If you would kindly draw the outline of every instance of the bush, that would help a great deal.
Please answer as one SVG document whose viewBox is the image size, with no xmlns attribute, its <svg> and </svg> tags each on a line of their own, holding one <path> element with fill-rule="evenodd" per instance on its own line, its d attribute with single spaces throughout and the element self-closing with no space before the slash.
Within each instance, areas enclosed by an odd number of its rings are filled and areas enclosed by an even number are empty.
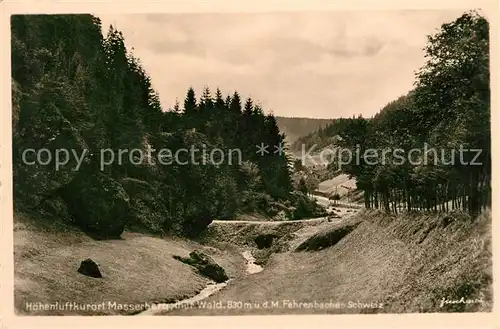
<svg viewBox="0 0 500 329">
<path fill-rule="evenodd" d="M 166 206 L 166 203 L 157 190 L 147 182 L 131 178 L 125 178 L 120 181 L 130 198 L 130 209 L 129 220 L 127 226 L 134 229 L 138 228 L 142 228 L 154 233 L 161 233 L 172 228 L 172 218 Z"/>
<path fill-rule="evenodd" d="M 320 205 L 319 205 L 315 199 L 310 198 L 302 193 L 296 192 L 293 196 L 294 201 L 295 205 L 295 210 L 293 211 L 292 218 L 295 220 L 306 218 L 312 218 L 317 217 L 326 216 L 327 214 L 326 210 Z"/>
<path fill-rule="evenodd" d="M 329 197 L 329 200 L 338 201 L 341 199 L 340 195 L 337 193 Z"/>
</svg>

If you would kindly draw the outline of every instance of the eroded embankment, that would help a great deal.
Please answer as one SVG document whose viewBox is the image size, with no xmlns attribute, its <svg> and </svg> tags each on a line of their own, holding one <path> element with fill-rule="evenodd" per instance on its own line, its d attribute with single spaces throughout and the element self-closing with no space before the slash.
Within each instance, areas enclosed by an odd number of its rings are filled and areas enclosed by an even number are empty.
<svg viewBox="0 0 500 329">
<path fill-rule="evenodd" d="M 256 264 L 261 265 L 265 265 L 269 257 L 274 253 L 284 252 L 290 250 L 298 242 L 339 222 L 342 219 L 336 219 L 330 223 L 326 218 L 320 218 L 311 220 L 276 222 L 248 222 L 218 221 L 210 224 L 201 239 L 204 243 L 216 246 L 221 249 L 225 249 L 229 246 L 237 246 L 244 249 L 252 249 Z"/>
<path fill-rule="evenodd" d="M 243 278 L 206 300 L 220 302 L 236 300 L 249 305 L 258 305 L 268 301 L 274 301 L 276 306 L 271 308 L 252 307 L 240 309 L 189 310 L 176 312 L 176 314 L 197 314 L 201 315 L 232 314 L 343 313 L 380 313 L 474 311 L 491 311 L 492 304 L 491 235 L 491 217 L 487 212 L 474 221 L 460 214 L 389 216 L 377 211 L 366 211 L 342 223 L 324 223 L 309 227 L 302 227 L 295 231 L 283 226 L 285 233 L 275 240 L 278 246 L 269 256 L 263 272 Z M 235 230 L 241 235 L 229 235 L 232 240 L 251 241 L 257 233 L 254 227 Z M 213 229 L 212 233 L 224 231 L 220 228 Z M 453 303 L 449 301 L 460 301 L 463 297 L 463 302 Z"/>
</svg>

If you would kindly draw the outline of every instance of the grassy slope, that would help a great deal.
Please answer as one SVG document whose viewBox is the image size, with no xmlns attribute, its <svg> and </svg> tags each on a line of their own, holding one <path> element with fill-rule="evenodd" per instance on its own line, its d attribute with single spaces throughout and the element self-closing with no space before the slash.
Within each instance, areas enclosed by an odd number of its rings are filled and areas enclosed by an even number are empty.
<svg viewBox="0 0 500 329">
<path fill-rule="evenodd" d="M 206 286 L 207 280 L 195 273 L 191 267 L 173 259 L 173 255 L 185 256 L 194 249 L 201 249 L 214 257 L 226 270 L 230 277 L 239 277 L 244 271 L 244 260 L 239 253 L 204 247 L 194 242 L 178 239 L 153 237 L 142 234 L 124 232 L 122 240 L 95 241 L 69 226 L 59 223 L 39 224 L 47 221 L 35 221 L 26 215 L 16 214 L 14 224 L 15 296 L 16 311 L 25 315 L 25 302 L 55 303 L 56 302 L 99 303 L 105 301 L 115 301 L 122 304 L 133 303 L 156 302 L 180 299 L 194 295 Z M 84 276 L 77 272 L 80 262 L 89 257 L 98 263 L 104 278 L 96 279 Z M 112 314 L 118 312 L 108 309 L 99 311 L 75 312 L 54 310 L 50 311 L 30 312 L 29 314 L 55 315 L 60 314 Z"/>
<path fill-rule="evenodd" d="M 392 218 L 379 212 L 364 212 L 357 218 L 362 220 L 358 227 L 334 246 L 316 252 L 289 252 L 273 254 L 262 272 L 246 277 L 238 282 L 230 283 L 227 288 L 210 297 L 207 301 L 229 301 L 254 302 L 293 300 L 300 302 L 325 302 L 332 301 L 346 304 L 342 309 L 289 309 L 281 307 L 268 309 L 259 308 L 178 310 L 171 314 L 189 314 L 204 315 L 227 314 L 343 313 L 404 312 L 481 311 L 492 311 L 491 272 L 491 218 L 489 214 L 483 215 L 474 223 L 458 220 L 445 226 L 444 215 L 414 216 L 409 215 Z M 464 298 L 481 298 L 483 302 L 469 305 L 457 304 L 440 308 L 441 298 L 456 299 Z M 369 308 L 365 309 L 349 308 L 349 301 L 384 303 L 383 309 Z M 322 233 L 336 227 L 325 225 Z"/>
<path fill-rule="evenodd" d="M 344 174 L 341 174 L 333 178 L 322 182 L 318 185 L 318 191 L 325 193 L 332 194 L 337 193 L 341 196 L 345 195 L 350 191 L 344 187 L 355 189 L 356 187 L 356 180 L 352 178 L 350 179 L 348 175 Z"/>
</svg>

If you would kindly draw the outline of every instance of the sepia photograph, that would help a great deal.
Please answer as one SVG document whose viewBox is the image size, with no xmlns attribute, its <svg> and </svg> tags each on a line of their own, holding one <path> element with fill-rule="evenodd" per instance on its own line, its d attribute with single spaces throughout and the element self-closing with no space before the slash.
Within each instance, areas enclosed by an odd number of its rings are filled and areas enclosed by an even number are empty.
<svg viewBox="0 0 500 329">
<path fill-rule="evenodd" d="M 204 316 L 459 313 L 493 313 L 492 170 L 490 43 L 490 18 L 481 7 L 457 9 L 337 10 L 262 12 L 195 12 L 14 14 L 10 16 L 10 66 L 12 154 L 13 298 L 15 316 Z"/>
</svg>

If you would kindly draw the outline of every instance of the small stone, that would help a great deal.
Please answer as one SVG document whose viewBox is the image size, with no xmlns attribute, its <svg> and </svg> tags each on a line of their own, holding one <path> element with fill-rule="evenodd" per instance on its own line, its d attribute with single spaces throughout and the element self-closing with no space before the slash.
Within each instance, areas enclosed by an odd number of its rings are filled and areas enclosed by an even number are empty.
<svg viewBox="0 0 500 329">
<path fill-rule="evenodd" d="M 102 275 L 97 264 L 92 260 L 90 258 L 81 262 L 79 269 L 78 267 L 78 272 L 84 275 L 96 278 L 102 278 Z"/>
</svg>

